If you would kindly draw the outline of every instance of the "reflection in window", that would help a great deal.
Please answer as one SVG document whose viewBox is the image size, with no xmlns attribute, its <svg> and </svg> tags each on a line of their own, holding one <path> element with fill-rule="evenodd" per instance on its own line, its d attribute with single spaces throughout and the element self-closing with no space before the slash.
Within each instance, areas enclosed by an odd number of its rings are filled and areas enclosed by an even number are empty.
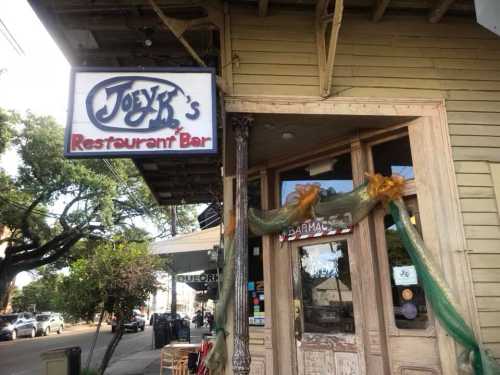
<svg viewBox="0 0 500 375">
<path fill-rule="evenodd" d="M 281 206 L 289 201 L 294 199 L 296 185 L 317 184 L 321 186 L 321 195 L 329 195 L 344 192 L 350 192 L 353 188 L 351 157 L 348 153 L 326 159 L 280 173 L 281 191 Z"/>
<path fill-rule="evenodd" d="M 323 244 L 304 246 L 299 249 L 302 281 L 302 294 L 304 314 L 304 332 L 330 333 L 354 333 L 353 297 L 352 293 L 347 241 L 342 240 Z"/>
<path fill-rule="evenodd" d="M 383 174 L 384 176 L 399 175 L 407 179 L 413 179 L 414 176 L 409 138 L 410 137 L 406 136 L 372 146 L 372 151 L 374 167 L 374 172 Z"/>
<path fill-rule="evenodd" d="M 384 219 L 385 231 L 391 281 L 391 287 L 394 313 L 396 327 L 402 329 L 425 329 L 428 325 L 428 314 L 424 290 L 421 285 L 412 261 L 407 253 L 401 240 L 391 216 L 387 215 Z M 410 211 L 411 221 L 417 226 L 418 216 Z"/>
</svg>

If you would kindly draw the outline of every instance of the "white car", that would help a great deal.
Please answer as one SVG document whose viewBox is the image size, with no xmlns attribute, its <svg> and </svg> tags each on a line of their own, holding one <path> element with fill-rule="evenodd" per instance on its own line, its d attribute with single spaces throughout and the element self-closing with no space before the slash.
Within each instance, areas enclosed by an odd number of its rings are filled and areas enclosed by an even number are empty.
<svg viewBox="0 0 500 375">
<path fill-rule="evenodd" d="M 56 332 L 58 334 L 62 333 L 64 326 L 64 321 L 61 315 L 58 313 L 45 312 L 47 313 L 36 314 L 37 328 L 37 334 L 47 336 L 52 332 Z"/>
</svg>

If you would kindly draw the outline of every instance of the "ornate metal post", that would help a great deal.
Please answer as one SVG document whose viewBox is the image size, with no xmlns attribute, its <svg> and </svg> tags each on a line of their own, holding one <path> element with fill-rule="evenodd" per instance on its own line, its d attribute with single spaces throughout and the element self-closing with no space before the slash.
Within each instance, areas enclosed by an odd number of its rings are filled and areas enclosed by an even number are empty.
<svg viewBox="0 0 500 375">
<path fill-rule="evenodd" d="M 176 308 L 177 304 L 177 300 L 176 279 L 176 273 L 172 271 L 171 290 L 171 313 L 173 318 L 177 312 Z M 176 208 L 175 206 L 171 206 L 171 237 L 175 237 L 177 233 L 176 227 L 177 217 Z"/>
<path fill-rule="evenodd" d="M 236 215 L 235 242 L 235 298 L 234 321 L 234 351 L 232 360 L 233 366 L 233 373 L 237 375 L 245 375 L 249 374 L 250 368 L 250 362 L 248 320 L 248 294 L 247 290 L 248 274 L 248 231 L 247 210 L 248 206 L 247 185 L 248 149 L 248 142 L 249 126 L 253 119 L 247 115 L 239 115 L 232 118 L 232 123 L 235 134 L 236 146 Z"/>
</svg>

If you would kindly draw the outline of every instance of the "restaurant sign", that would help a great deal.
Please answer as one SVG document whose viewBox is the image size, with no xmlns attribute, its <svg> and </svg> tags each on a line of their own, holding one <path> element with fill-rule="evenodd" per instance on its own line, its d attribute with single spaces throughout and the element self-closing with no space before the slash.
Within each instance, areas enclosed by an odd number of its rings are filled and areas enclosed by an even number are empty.
<svg viewBox="0 0 500 375">
<path fill-rule="evenodd" d="M 343 215 L 337 215 L 324 218 L 320 217 L 307 220 L 301 223 L 295 225 L 289 226 L 287 230 L 280 235 L 280 241 L 291 241 L 328 236 L 332 236 L 350 233 L 352 232 L 352 219 L 350 214 Z"/>
<path fill-rule="evenodd" d="M 203 283 L 214 283 L 218 282 L 218 275 L 216 274 L 199 274 L 197 275 L 178 275 L 176 276 L 176 280 L 177 282 L 188 283 L 192 283 L 196 282 Z"/>
<path fill-rule="evenodd" d="M 69 157 L 126 157 L 146 155 L 170 154 L 215 153 L 217 149 L 215 100 L 216 100 L 214 70 L 210 68 L 173 68 L 165 69 L 109 68 L 74 68 L 71 73 L 71 83 L 69 99 L 68 118 L 65 141 L 65 155 Z"/>
</svg>

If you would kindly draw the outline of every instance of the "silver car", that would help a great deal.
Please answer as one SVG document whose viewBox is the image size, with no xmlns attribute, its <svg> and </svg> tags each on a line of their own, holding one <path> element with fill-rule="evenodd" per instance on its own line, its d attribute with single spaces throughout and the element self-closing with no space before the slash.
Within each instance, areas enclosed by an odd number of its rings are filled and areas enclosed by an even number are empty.
<svg viewBox="0 0 500 375">
<path fill-rule="evenodd" d="M 64 326 L 64 322 L 62 316 L 58 313 L 52 313 L 48 312 L 46 313 L 41 313 L 36 316 L 37 326 L 37 334 L 47 336 L 52 332 L 56 332 L 58 334 L 62 333 Z"/>
<path fill-rule="evenodd" d="M 0 315 L 0 339 L 16 340 L 17 338 L 22 336 L 35 337 L 36 331 L 36 320 L 34 319 L 32 314 L 28 312 L 22 313 L 15 313 L 4 315 Z"/>
</svg>

